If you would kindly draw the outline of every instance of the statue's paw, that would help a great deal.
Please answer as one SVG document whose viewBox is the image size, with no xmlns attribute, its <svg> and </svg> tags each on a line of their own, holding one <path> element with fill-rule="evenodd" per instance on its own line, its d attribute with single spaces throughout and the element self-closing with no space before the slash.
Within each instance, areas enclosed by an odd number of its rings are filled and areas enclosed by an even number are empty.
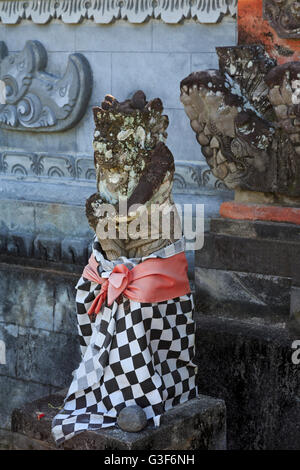
<svg viewBox="0 0 300 470">
<path fill-rule="evenodd" d="M 174 172 L 174 159 L 172 153 L 163 142 L 159 142 L 151 153 L 150 155 L 150 159 L 147 163 L 145 168 L 136 187 L 128 200 L 128 208 L 135 204 L 144 204 L 149 203 L 163 182 L 167 174 L 171 175 L 169 179 L 171 184 L 172 177 Z"/>
<path fill-rule="evenodd" d="M 99 220 L 99 209 L 100 207 L 103 203 L 104 202 L 99 193 L 95 193 L 89 197 L 86 201 L 85 207 L 86 209 L 86 216 L 88 220 L 88 222 L 92 229 L 95 231 Z"/>
</svg>

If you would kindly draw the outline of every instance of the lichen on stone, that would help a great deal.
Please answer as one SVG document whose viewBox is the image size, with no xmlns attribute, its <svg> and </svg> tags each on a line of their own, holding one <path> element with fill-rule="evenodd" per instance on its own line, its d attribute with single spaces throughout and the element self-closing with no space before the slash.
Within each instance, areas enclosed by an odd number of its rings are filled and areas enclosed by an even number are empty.
<svg viewBox="0 0 300 470">
<path fill-rule="evenodd" d="M 107 203 L 117 206 L 118 200 L 123 199 L 128 200 L 128 208 L 133 204 L 144 204 L 147 208 L 152 203 L 173 207 L 174 203 L 171 194 L 174 171 L 174 160 L 171 153 L 164 143 L 167 136 L 166 130 L 169 123 L 168 117 L 163 114 L 163 105 L 159 98 L 147 102 L 145 94 L 141 91 L 137 91 L 132 98 L 123 102 L 118 102 L 112 95 L 107 95 L 101 106 L 93 108 L 95 124 L 93 147 L 98 192 L 87 201 L 87 215 L 91 226 L 97 232 L 97 221 L 100 217 L 101 205 Z M 147 240 L 143 242 L 129 239 L 125 240 L 101 240 L 101 245 L 109 260 L 121 255 L 128 256 L 143 256 L 174 241 L 172 229 L 170 239 L 160 239 L 155 241 Z"/>
</svg>

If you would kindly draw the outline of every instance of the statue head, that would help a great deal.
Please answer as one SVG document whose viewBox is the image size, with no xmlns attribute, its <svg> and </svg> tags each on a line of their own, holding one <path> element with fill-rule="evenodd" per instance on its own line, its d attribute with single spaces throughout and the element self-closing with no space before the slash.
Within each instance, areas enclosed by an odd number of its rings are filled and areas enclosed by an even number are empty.
<svg viewBox="0 0 300 470">
<path fill-rule="evenodd" d="M 117 202 L 120 197 L 129 198 L 137 185 L 153 150 L 159 142 L 165 142 L 167 135 L 166 130 L 169 124 L 168 117 L 162 114 L 163 108 L 161 100 L 157 98 L 147 103 L 145 95 L 142 91 L 137 91 L 132 98 L 121 103 L 112 96 L 107 94 L 101 107 L 94 107 L 95 130 L 93 142 L 98 191 L 104 200 L 113 204 Z"/>
</svg>

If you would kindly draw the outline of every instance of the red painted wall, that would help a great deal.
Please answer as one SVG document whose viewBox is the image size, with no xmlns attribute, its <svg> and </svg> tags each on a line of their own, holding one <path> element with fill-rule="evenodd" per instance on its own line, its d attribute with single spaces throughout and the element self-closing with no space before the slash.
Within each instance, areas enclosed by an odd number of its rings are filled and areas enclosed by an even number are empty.
<svg viewBox="0 0 300 470">
<path fill-rule="evenodd" d="M 300 40 L 294 39 L 285 39 L 279 38 L 275 31 L 266 20 L 263 19 L 262 6 L 263 0 L 238 0 L 238 44 L 264 44 L 268 53 L 272 56 L 277 59 L 278 64 L 281 64 L 290 61 L 300 60 Z"/>
</svg>

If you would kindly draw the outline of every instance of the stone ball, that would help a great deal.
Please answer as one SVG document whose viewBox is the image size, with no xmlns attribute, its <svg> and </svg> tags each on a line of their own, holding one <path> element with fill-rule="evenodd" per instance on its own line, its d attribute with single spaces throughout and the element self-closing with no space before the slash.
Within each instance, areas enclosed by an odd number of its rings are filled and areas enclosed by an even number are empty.
<svg viewBox="0 0 300 470">
<path fill-rule="evenodd" d="M 123 408 L 119 414 L 117 421 L 118 426 L 124 431 L 131 432 L 138 432 L 144 429 L 147 425 L 147 418 L 145 413 L 143 409 L 136 405 Z"/>
</svg>

